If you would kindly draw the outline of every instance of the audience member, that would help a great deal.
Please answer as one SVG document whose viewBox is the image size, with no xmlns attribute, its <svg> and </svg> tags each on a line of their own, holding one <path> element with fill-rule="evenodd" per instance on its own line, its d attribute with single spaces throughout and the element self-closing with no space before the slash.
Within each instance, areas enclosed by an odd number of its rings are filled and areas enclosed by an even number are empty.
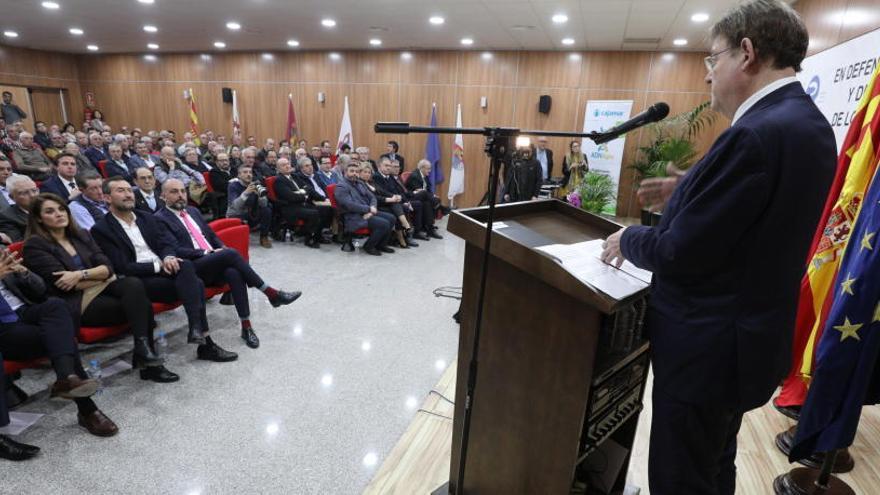
<svg viewBox="0 0 880 495">
<path fill-rule="evenodd" d="M 154 169 L 155 178 L 160 184 L 171 178 L 177 179 L 183 182 L 187 188 L 190 184 L 193 181 L 203 185 L 205 184 L 204 178 L 202 174 L 193 170 L 189 167 L 178 160 L 175 155 L 174 148 L 170 146 L 164 146 L 161 151 L 161 158 L 159 162 L 159 166 Z"/>
<path fill-rule="evenodd" d="M 45 180 L 48 176 L 51 170 L 51 162 L 38 145 L 34 142 L 33 135 L 27 132 L 22 132 L 19 137 L 20 147 L 14 151 L 13 158 L 16 164 L 16 171 L 29 176 L 35 180 Z"/>
<path fill-rule="evenodd" d="M 229 153 L 230 167 L 233 174 L 237 174 L 237 170 L 239 166 L 243 163 L 242 152 L 241 147 L 237 145 L 232 145 L 229 149 Z"/>
<path fill-rule="evenodd" d="M 84 152 L 85 156 L 89 159 L 96 170 L 99 170 L 99 162 L 102 161 L 109 160 L 109 156 L 104 148 L 104 141 L 100 133 L 94 132 L 88 135 L 89 146 Z"/>
<path fill-rule="evenodd" d="M 57 174 L 52 176 L 40 185 L 40 191 L 46 193 L 52 193 L 58 195 L 66 202 L 77 196 L 80 192 L 76 184 L 75 179 L 77 172 L 76 160 L 74 156 L 69 154 L 63 153 L 57 157 L 56 164 L 56 168 Z"/>
<path fill-rule="evenodd" d="M 156 326 L 153 316 L 152 305 L 146 294 L 143 283 L 136 277 L 117 278 L 108 259 L 86 231 L 79 229 L 70 214 L 67 204 L 58 196 L 49 193 L 39 195 L 32 203 L 28 226 L 28 236 L 23 249 L 25 265 L 45 281 L 49 295 L 61 298 L 67 302 L 76 326 L 107 326 L 127 323 L 131 325 L 134 341 L 132 363 L 134 368 L 140 369 L 140 379 L 166 383 L 176 381 L 180 378 L 162 366 L 163 360 L 155 354 L 153 346 L 153 331 Z"/>
<path fill-rule="evenodd" d="M 35 132 L 33 136 L 34 142 L 40 146 L 44 151 L 51 146 L 51 142 L 50 137 L 48 133 L 48 129 L 45 122 L 41 121 L 38 121 L 34 123 Z"/>
<path fill-rule="evenodd" d="M 165 206 L 164 202 L 156 191 L 156 181 L 153 173 L 148 167 L 140 167 L 135 170 L 135 182 L 137 187 L 134 191 L 136 210 L 150 214 L 154 213 Z"/>
<path fill-rule="evenodd" d="M 209 173 L 209 180 L 214 191 L 218 208 L 218 217 L 225 217 L 227 212 L 228 204 L 228 191 L 229 181 L 233 179 L 234 172 L 232 171 L 229 156 L 226 152 L 219 152 L 216 157 L 215 166 Z"/>
<path fill-rule="evenodd" d="M 13 175 L 12 166 L 9 161 L 4 158 L 6 157 L 0 157 L 0 211 L 7 206 L 14 204 L 14 200 L 8 187 L 8 179 Z"/>
<path fill-rule="evenodd" d="M 39 447 L 17 442 L 13 440 L 7 435 L 0 434 L 0 458 L 15 461 L 26 460 L 36 456 L 41 451 Z M 11 423 L 6 402 L 6 392 L 5 387 L 7 379 L 4 373 L 4 366 L 2 354 L 0 354 L 0 428 L 4 428 Z M 8 268 L 0 266 L 0 278 L 4 277 L 10 272 Z"/>
<path fill-rule="evenodd" d="M 532 148 L 527 146 L 518 149 L 509 167 L 507 168 L 503 191 L 503 198 L 505 202 L 531 201 L 538 198 L 542 182 L 542 172 L 540 163 L 532 155 Z"/>
<path fill-rule="evenodd" d="M 77 175 L 75 180 L 81 194 L 74 197 L 70 202 L 70 206 L 71 214 L 75 220 L 78 227 L 88 231 L 94 226 L 97 221 L 101 219 L 107 214 L 109 210 L 104 200 L 102 189 L 102 185 L 103 181 L 100 175 L 93 172 L 86 172 Z"/>
<path fill-rule="evenodd" d="M 431 212 L 432 218 L 436 217 L 436 213 L 441 207 L 439 197 L 433 194 L 433 186 L 430 181 L 431 162 L 424 159 L 418 162 L 416 170 L 411 173 L 407 179 L 405 186 L 409 192 L 413 194 L 413 198 L 417 199 L 422 202 L 422 207 Z M 436 233 L 434 228 L 427 225 L 424 226 L 428 238 L 442 239 L 442 236 Z M 400 163 L 400 170 L 403 171 L 403 165 Z"/>
<path fill-rule="evenodd" d="M 210 169 L 201 159 L 197 147 L 187 147 L 183 155 L 183 165 L 200 174 L 204 172 L 208 172 Z"/>
<path fill-rule="evenodd" d="M 275 151 L 276 149 L 275 144 L 275 140 L 271 138 L 267 138 L 265 142 L 264 146 L 260 149 L 256 157 L 259 162 L 265 161 L 267 156 L 270 151 Z"/>
<path fill-rule="evenodd" d="M 76 143 L 67 143 L 64 147 L 64 152 L 73 156 L 77 164 L 77 172 L 82 173 L 89 171 L 99 173 L 98 169 L 93 164 L 81 151 L 79 147 Z"/>
<path fill-rule="evenodd" d="M 336 184 L 334 196 L 339 206 L 345 233 L 352 233 L 360 229 L 369 227 L 370 235 L 363 247 L 363 251 L 374 256 L 379 256 L 383 253 L 394 253 L 394 250 L 387 246 L 395 220 L 392 215 L 378 211 L 376 198 L 359 179 L 359 164 L 349 163 L 346 168 L 345 177 Z"/>
<path fill-rule="evenodd" d="M 277 155 L 275 151 L 268 151 L 265 155 L 264 161 L 260 162 L 253 168 L 254 174 L 254 180 L 260 182 L 264 182 L 266 178 L 277 175 L 276 167 L 277 163 Z"/>
<path fill-rule="evenodd" d="M 108 146 L 109 159 L 105 165 L 106 177 L 117 176 L 121 176 L 130 183 L 133 183 L 133 169 L 123 151 L 123 147 L 120 143 L 114 142 Z"/>
<path fill-rule="evenodd" d="M 359 171 L 359 177 L 361 182 L 367 187 L 377 200 L 377 203 L 380 213 L 386 213 L 395 219 L 393 226 L 393 234 L 396 238 L 399 247 L 406 249 L 419 245 L 406 239 L 412 233 L 412 229 L 406 217 L 403 207 L 401 203 L 402 197 L 388 192 L 381 188 L 377 188 L 373 181 L 375 172 L 369 162 L 360 162 Z"/>
<path fill-rule="evenodd" d="M 13 97 L 12 93 L 8 91 L 4 91 L 2 94 L 2 104 L 0 104 L 0 113 L 7 124 L 14 124 L 28 118 L 27 113 L 22 110 L 17 104 L 13 102 Z"/>
<path fill-rule="evenodd" d="M 12 175 L 6 182 L 14 203 L 0 211 L 0 232 L 4 237 L 0 237 L 0 241 L 5 244 L 22 241 L 24 238 L 30 206 L 33 199 L 40 193 L 33 180 L 26 176 L 20 175 Z"/>
<path fill-rule="evenodd" d="M 64 148 L 66 141 L 62 135 L 56 132 L 51 134 L 50 139 L 50 146 L 44 147 L 44 151 L 46 155 L 50 160 L 54 161 L 58 155 L 64 152 Z"/>
<path fill-rule="evenodd" d="M 548 143 L 548 138 L 545 136 L 539 136 L 537 139 L 536 146 L 534 154 L 541 167 L 541 178 L 544 183 L 548 182 L 552 177 L 554 163 L 552 150 L 547 147 Z"/>
<path fill-rule="evenodd" d="M 142 168 L 147 168 L 152 171 L 155 167 L 158 160 L 153 157 L 150 153 L 150 150 L 148 146 L 145 142 L 139 142 L 135 144 L 135 152 L 130 159 L 130 165 L 133 169 Z"/>
<path fill-rule="evenodd" d="M 280 159 L 277 165 L 279 174 L 274 186 L 277 202 L 282 218 L 292 225 L 298 220 L 305 222 L 304 229 L 307 234 L 306 246 L 313 248 L 319 248 L 321 243 L 327 243 L 322 234 L 323 230 L 330 227 L 334 214 L 332 207 L 322 188 L 316 190 L 310 179 L 303 175 L 293 173 L 293 168 L 287 159 Z M 311 161 L 307 158 L 303 158 L 299 166 L 311 168 Z"/>
<path fill-rule="evenodd" d="M 399 177 L 400 171 L 400 164 L 395 160 L 389 160 L 387 167 L 387 177 L 383 174 L 386 186 L 389 191 L 400 196 L 405 199 L 412 209 L 413 215 L 413 223 L 414 231 L 411 236 L 417 239 L 426 241 L 430 240 L 429 233 L 435 233 L 434 228 L 435 214 L 434 210 L 430 206 L 426 206 L 422 201 L 416 198 L 416 195 L 409 191 Z M 380 171 L 381 169 L 381 160 L 380 161 Z M 440 237 L 438 234 L 434 237 Z"/>
<path fill-rule="evenodd" d="M 227 217 L 234 218 L 240 218 L 251 226 L 259 229 L 260 235 L 260 245 L 265 248 L 272 248 L 272 243 L 269 235 L 272 225 L 272 209 L 267 197 L 267 192 L 264 187 L 253 181 L 252 168 L 246 164 L 242 164 L 238 169 L 238 174 L 236 178 L 229 181 L 227 192 Z"/>
<path fill-rule="evenodd" d="M 77 141 L 77 133 L 75 126 L 69 122 L 65 122 L 62 126 L 60 131 L 66 142 L 69 143 L 71 142 L 76 143 Z"/>
<path fill-rule="evenodd" d="M 405 158 L 399 154 L 399 146 L 398 142 L 393 140 L 389 140 L 386 145 L 386 153 L 382 154 L 380 158 L 386 157 L 392 160 L 395 160 L 399 162 L 401 172 L 405 171 Z"/>
<path fill-rule="evenodd" d="M 333 172 L 333 166 L 329 158 L 321 158 L 318 165 L 316 176 L 318 180 L 326 190 L 327 186 L 337 183 L 338 179 L 337 175 Z M 314 168 L 314 161 L 313 166 Z"/>
<path fill-rule="evenodd" d="M 313 146 L 310 151 L 310 155 L 309 155 L 314 167 L 317 169 L 320 168 L 321 161 L 323 156 L 322 149 L 320 146 Z M 332 164 L 328 155 L 327 162 Z"/>
<path fill-rule="evenodd" d="M 589 170 L 588 160 L 585 154 L 581 152 L 580 146 L 581 144 L 580 140 L 572 140 L 569 145 L 569 151 L 564 158 L 563 165 L 563 192 L 570 192 L 576 190 L 580 185 L 583 178 Z"/>
<path fill-rule="evenodd" d="M 104 121 L 103 113 L 99 110 L 95 109 L 92 114 L 92 118 L 89 122 L 89 125 L 99 132 L 107 131 L 108 133 L 110 130 L 110 126 L 106 125 Z"/>
</svg>

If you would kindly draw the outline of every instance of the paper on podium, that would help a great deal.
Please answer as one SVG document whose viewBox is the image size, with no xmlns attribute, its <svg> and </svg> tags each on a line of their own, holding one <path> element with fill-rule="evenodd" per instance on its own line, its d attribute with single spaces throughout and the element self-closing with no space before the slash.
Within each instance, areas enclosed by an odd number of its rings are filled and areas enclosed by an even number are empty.
<svg viewBox="0 0 880 495">
<path fill-rule="evenodd" d="M 599 239 L 572 244 L 555 244 L 536 247 L 535 249 L 549 256 L 561 264 L 566 270 L 589 286 L 619 300 L 626 298 L 642 290 L 650 285 L 652 272 L 637 267 L 626 260 L 619 269 L 603 262 L 601 258 L 603 240 Z"/>
</svg>

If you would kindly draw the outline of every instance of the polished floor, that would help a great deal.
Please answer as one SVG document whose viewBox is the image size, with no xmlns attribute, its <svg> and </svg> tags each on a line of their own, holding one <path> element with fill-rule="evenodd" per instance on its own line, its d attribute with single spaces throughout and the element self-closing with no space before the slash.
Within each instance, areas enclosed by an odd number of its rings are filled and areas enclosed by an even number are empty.
<svg viewBox="0 0 880 495">
<path fill-rule="evenodd" d="M 27 370 L 19 384 L 35 397 L 15 411 L 46 414 L 16 439 L 43 447 L 42 455 L 25 463 L 0 462 L 0 493 L 33 494 L 125 493 L 130 494 L 361 494 L 417 413 L 418 409 L 457 354 L 457 327 L 451 318 L 459 301 L 433 296 L 433 288 L 460 285 L 464 242 L 441 229 L 446 239 L 422 242 L 420 247 L 376 258 L 360 253 L 343 253 L 335 245 L 316 250 L 279 243 L 269 251 L 251 244 L 251 263 L 272 286 L 303 290 L 305 295 L 291 306 L 274 310 L 260 293 L 252 290 L 252 320 L 263 345 L 257 350 L 248 349 L 240 339 L 234 308 L 209 302 L 209 317 L 216 341 L 241 356 L 233 364 L 196 361 L 194 347 L 186 344 L 182 309 L 159 316 L 160 328 L 171 333 L 169 368 L 182 376 L 181 382 L 165 385 L 142 381 L 129 369 L 110 377 L 98 404 L 120 427 L 120 434 L 108 439 L 94 437 L 76 425 L 75 407 L 69 402 L 48 399 L 46 389 L 54 376 L 47 370 Z M 130 339 L 90 347 L 83 360 L 97 358 L 110 365 L 130 348 Z"/>
</svg>

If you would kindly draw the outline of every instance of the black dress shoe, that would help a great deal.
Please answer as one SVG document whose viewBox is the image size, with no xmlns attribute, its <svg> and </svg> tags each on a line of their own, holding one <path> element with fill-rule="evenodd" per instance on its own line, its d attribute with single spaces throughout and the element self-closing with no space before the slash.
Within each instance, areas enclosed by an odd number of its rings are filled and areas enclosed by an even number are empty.
<svg viewBox="0 0 880 495">
<path fill-rule="evenodd" d="M 276 308 L 285 305 L 292 303 L 296 300 L 302 295 L 302 291 L 294 291 L 290 292 L 279 290 L 277 290 L 275 296 L 268 298 L 272 306 Z"/>
<path fill-rule="evenodd" d="M 334 242 L 322 236 L 316 239 L 321 244 L 331 244 Z"/>
<path fill-rule="evenodd" d="M 249 348 L 256 349 L 260 346 L 260 342 L 257 336 L 252 328 L 243 328 L 241 333 L 241 337 Z"/>
<path fill-rule="evenodd" d="M 305 241 L 305 245 L 310 248 L 317 249 L 321 248 L 320 247 L 320 242 L 314 238 L 310 238 Z"/>
<path fill-rule="evenodd" d="M 383 247 L 378 247 L 377 250 L 383 253 L 386 253 L 391 254 L 395 252 L 394 249 L 391 248 L 387 246 L 381 246 Z"/>
<path fill-rule="evenodd" d="M 135 342 L 132 359 L 133 368 L 153 367 L 163 365 L 164 360 L 155 354 L 149 345 L 146 337 L 135 337 Z"/>
<path fill-rule="evenodd" d="M 190 327 L 188 334 L 188 340 L 187 338 L 188 343 L 193 343 L 201 345 L 205 344 L 205 336 L 201 328 L 194 327 Z"/>
<path fill-rule="evenodd" d="M 413 235 L 413 238 L 425 241 L 429 241 L 430 240 L 428 236 L 428 235 L 423 232 L 418 232 Z"/>
<path fill-rule="evenodd" d="M 444 238 L 433 230 L 431 230 L 428 234 L 429 237 L 435 239 L 442 239 Z"/>
<path fill-rule="evenodd" d="M 407 239 L 406 242 L 406 246 L 409 247 L 418 247 L 419 245 L 419 244 L 409 239 Z"/>
<path fill-rule="evenodd" d="M 221 297 L 218 304 L 230 306 L 235 304 L 231 292 L 225 292 Z"/>
<path fill-rule="evenodd" d="M 0 458 L 15 461 L 27 460 L 35 456 L 39 453 L 40 449 L 39 447 L 23 444 L 15 441 L 5 435 L 0 435 Z"/>
<path fill-rule="evenodd" d="M 145 381 L 147 380 L 159 383 L 170 383 L 179 381 L 180 376 L 168 370 L 162 365 L 145 368 L 140 371 L 140 378 Z"/>
<path fill-rule="evenodd" d="M 777 399 L 773 399 L 772 404 L 775 410 L 787 417 L 796 421 L 799 420 L 799 416 L 801 408 L 801 406 L 791 405 L 793 406 L 782 406 L 777 403 Z"/>
<path fill-rule="evenodd" d="M 201 360 L 205 360 L 217 362 L 229 362 L 234 361 L 239 357 L 236 353 L 224 350 L 215 343 L 211 342 L 199 346 L 197 349 L 197 358 Z"/>
<path fill-rule="evenodd" d="M 361 249 L 367 254 L 374 256 L 381 256 L 382 253 L 378 250 L 375 248 L 371 247 L 369 248 L 365 248 Z"/>
</svg>

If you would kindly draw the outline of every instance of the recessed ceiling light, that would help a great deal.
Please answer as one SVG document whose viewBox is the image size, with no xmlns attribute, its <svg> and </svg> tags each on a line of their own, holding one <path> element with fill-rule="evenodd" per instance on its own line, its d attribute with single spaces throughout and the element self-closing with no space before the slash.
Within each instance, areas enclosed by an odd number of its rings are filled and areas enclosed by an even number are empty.
<svg viewBox="0 0 880 495">
<path fill-rule="evenodd" d="M 148 43 L 147 46 L 148 49 L 156 50 L 159 49 L 159 45 L 155 43 Z"/>
<path fill-rule="evenodd" d="M 581 56 L 579 53 L 571 53 L 568 58 L 572 61 L 580 61 L 582 57 Z"/>
<path fill-rule="evenodd" d="M 567 22 L 568 20 L 568 16 L 564 14 L 556 14 L 551 17 L 552 21 L 556 24 L 562 24 Z"/>
<path fill-rule="evenodd" d="M 145 54 L 143 58 L 147 61 L 154 62 L 158 59 L 157 58 L 155 55 L 149 54 Z"/>
<path fill-rule="evenodd" d="M 332 60 L 337 61 L 341 59 L 341 55 L 339 53 L 335 52 L 331 52 L 328 57 Z"/>
<path fill-rule="evenodd" d="M 462 45 L 464 45 L 468 46 L 473 44 L 474 42 L 475 41 L 471 38 L 462 38 L 460 42 L 461 42 Z"/>
<path fill-rule="evenodd" d="M 401 59 L 406 60 L 411 60 L 413 56 L 412 55 L 410 52 L 402 52 L 401 55 Z"/>
<path fill-rule="evenodd" d="M 572 38 L 565 38 L 561 40 L 562 44 L 567 45 L 573 45 L 575 42 L 576 41 Z"/>
<path fill-rule="evenodd" d="M 70 28 L 69 30 L 70 34 L 77 35 L 83 35 L 84 33 L 84 31 L 82 29 L 78 28 Z"/>
<path fill-rule="evenodd" d="M 54 10 L 60 9 L 60 5 L 56 2 L 50 1 L 44 1 L 43 3 L 42 1 L 42 6 L 47 9 Z"/>
<path fill-rule="evenodd" d="M 226 27 L 231 30 L 240 30 L 241 28 L 241 24 L 237 22 L 231 21 L 226 23 Z"/>
<path fill-rule="evenodd" d="M 217 48 L 221 48 L 220 49 L 227 47 L 226 46 L 225 42 L 220 41 L 216 41 L 212 44 Z"/>
<path fill-rule="evenodd" d="M 694 22 L 699 22 L 697 23 L 705 22 L 709 19 L 709 15 L 706 13 L 696 13 L 691 16 L 691 20 Z"/>
<path fill-rule="evenodd" d="M 433 16 L 429 18 L 429 22 L 434 25 L 441 25 L 445 23 L 445 19 L 443 17 L 439 16 Z"/>
<path fill-rule="evenodd" d="M 482 59 L 487 61 L 492 59 L 493 58 L 493 54 L 490 52 L 483 52 L 481 55 Z"/>
<path fill-rule="evenodd" d="M 336 26 L 336 21 L 332 19 L 328 18 L 326 18 L 321 21 L 321 23 L 324 27 L 331 28 Z"/>
<path fill-rule="evenodd" d="M 3 32 L 4 36 L 11 38 L 15 38 L 19 36 L 17 32 L 9 30 Z"/>
<path fill-rule="evenodd" d="M 265 60 L 269 61 L 274 60 L 274 55 L 270 53 L 263 53 L 261 56 L 263 60 Z"/>
<path fill-rule="evenodd" d="M 369 40 L 369 44 L 373 46 L 381 46 L 382 42 L 382 40 L 377 38 L 374 38 Z"/>
<path fill-rule="evenodd" d="M 150 25 L 144 25 L 143 28 L 143 30 L 150 33 L 154 33 L 158 31 L 158 29 L 156 26 Z"/>
<path fill-rule="evenodd" d="M 291 47 L 297 47 L 300 45 L 299 41 L 294 39 L 291 39 L 287 41 L 287 45 Z"/>
<path fill-rule="evenodd" d="M 145 4 L 153 4 L 154 2 L 154 0 L 138 0 L 140 3 Z"/>
<path fill-rule="evenodd" d="M 682 38 L 679 38 L 672 41 L 675 46 L 683 46 L 687 45 L 688 41 L 687 40 Z"/>
<path fill-rule="evenodd" d="M 100 48 L 96 45 L 92 45 L 87 45 L 86 49 L 87 48 L 90 51 L 98 51 L 99 49 Z"/>
</svg>

